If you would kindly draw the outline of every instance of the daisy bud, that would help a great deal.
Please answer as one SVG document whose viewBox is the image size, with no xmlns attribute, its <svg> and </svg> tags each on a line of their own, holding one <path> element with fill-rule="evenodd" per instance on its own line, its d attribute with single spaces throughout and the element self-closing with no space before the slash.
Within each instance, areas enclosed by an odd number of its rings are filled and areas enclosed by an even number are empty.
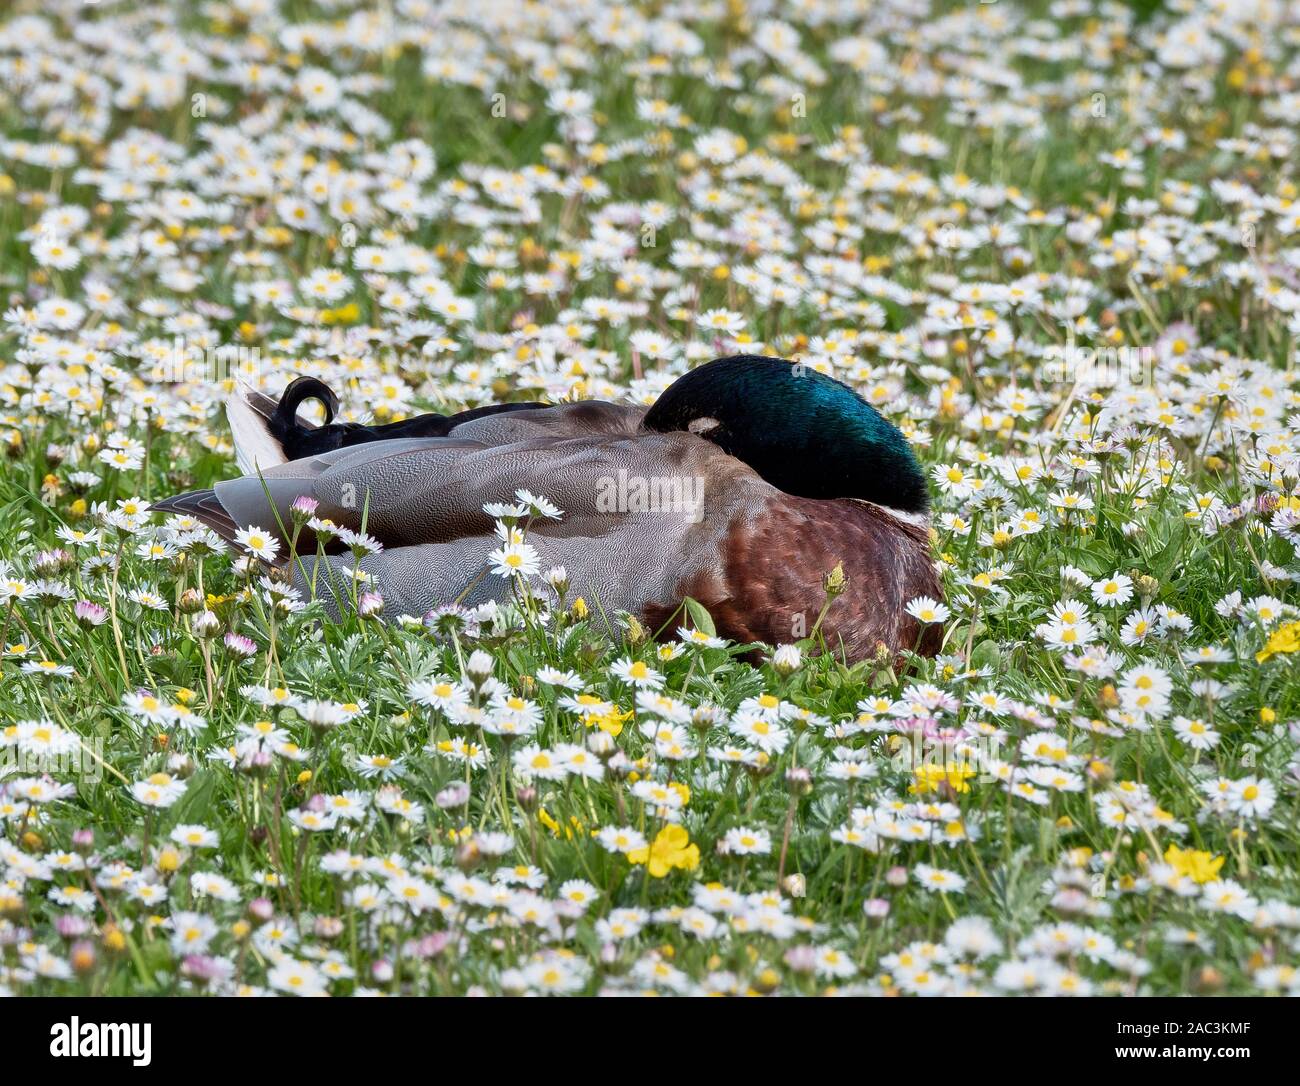
<svg viewBox="0 0 1300 1086">
<path fill-rule="evenodd" d="M 538 794 L 536 788 L 529 786 L 521 787 L 516 790 L 516 800 L 522 809 L 526 811 L 531 811 L 535 809 L 538 801 Z"/>
<path fill-rule="evenodd" d="M 358 602 L 358 613 L 362 619 L 377 618 L 384 612 L 384 601 L 380 593 L 366 592 L 361 595 Z"/>
<path fill-rule="evenodd" d="M 803 944 L 788 948 L 783 957 L 785 963 L 794 973 L 813 973 L 817 963 L 816 951 L 811 945 Z"/>
<path fill-rule="evenodd" d="M 66 457 L 66 450 L 61 446 L 52 443 L 47 446 L 45 453 L 46 459 L 50 466 L 57 467 L 63 462 Z"/>
<path fill-rule="evenodd" d="M 214 638 L 221 631 L 222 625 L 221 621 L 215 613 L 210 610 L 205 610 L 194 619 L 192 625 L 194 633 L 201 638 L 208 639 Z"/>
<path fill-rule="evenodd" d="M 470 655 L 467 665 L 467 672 L 477 686 L 493 672 L 493 659 L 488 653 L 482 650 L 476 650 Z"/>
<path fill-rule="evenodd" d="M 300 526 L 316 514 L 319 503 L 313 498 L 307 495 L 301 495 L 292 502 L 290 509 L 291 518 L 295 525 Z"/>
<path fill-rule="evenodd" d="M 73 609 L 77 621 L 83 628 L 91 629 L 105 623 L 109 616 L 106 608 L 99 604 L 89 601 L 78 601 Z"/>
<path fill-rule="evenodd" d="M 57 917 L 55 921 L 56 932 L 64 939 L 73 939 L 78 938 L 86 934 L 90 927 L 89 921 L 84 917 L 77 914 L 65 914 Z"/>
<path fill-rule="evenodd" d="M 250 638 L 230 631 L 225 634 L 224 643 L 227 649 L 233 656 L 245 658 L 251 657 L 257 653 L 257 644 Z"/>
<path fill-rule="evenodd" d="M 606 758 L 613 754 L 617 747 L 614 737 L 607 732 L 599 730 L 594 730 L 588 735 L 587 744 L 588 748 L 600 758 Z"/>
<path fill-rule="evenodd" d="M 67 551 L 61 548 L 40 552 L 34 560 L 33 565 L 35 572 L 42 576 L 49 576 L 54 575 L 68 568 L 75 561 Z"/>
<path fill-rule="evenodd" d="M 618 960 L 619 954 L 619 950 L 617 945 L 613 943 L 604 943 L 600 949 L 600 960 L 603 965 L 612 965 Z"/>
<path fill-rule="evenodd" d="M 76 974 L 83 977 L 88 975 L 94 971 L 97 965 L 97 956 L 94 944 L 87 940 L 81 940 L 72 945 L 69 955 L 69 963 Z"/>
<path fill-rule="evenodd" d="M 568 574 L 564 566 L 559 566 L 551 569 L 544 575 L 547 582 L 556 592 L 562 599 L 568 587 Z"/>
<path fill-rule="evenodd" d="M 708 703 L 700 705 L 693 709 L 691 717 L 691 726 L 702 735 L 707 733 L 718 724 L 721 716 L 721 711 L 717 706 Z"/>
<path fill-rule="evenodd" d="M 772 657 L 771 662 L 774 669 L 783 677 L 789 676 L 801 666 L 801 651 L 797 645 L 784 644 L 778 647 Z"/>
<path fill-rule="evenodd" d="M 342 920 L 336 917 L 316 917 L 313 928 L 316 937 L 323 939 L 335 939 L 342 933 L 344 926 Z"/>
<path fill-rule="evenodd" d="M 895 888 L 905 886 L 908 880 L 908 869 L 902 866 L 896 865 L 888 870 L 885 876 L 885 880 L 888 885 Z"/>
<path fill-rule="evenodd" d="M 452 939 L 448 932 L 435 932 L 424 936 L 417 940 L 408 941 L 404 947 L 404 955 L 408 958 L 419 960 L 427 960 L 435 957 L 443 951 Z"/>
<path fill-rule="evenodd" d="M 1210 993 L 1220 990 L 1224 983 L 1224 977 L 1218 970 L 1211 966 L 1205 965 L 1195 975 L 1193 983 L 1198 992 Z"/>
<path fill-rule="evenodd" d="M 785 877 L 782 883 L 782 888 L 789 898 L 802 899 L 806 894 L 806 880 L 804 874 L 795 873 Z"/>
<path fill-rule="evenodd" d="M 880 898 L 870 898 L 865 901 L 863 906 L 865 915 L 869 920 L 876 921 L 883 920 L 888 914 L 890 910 L 890 904 L 887 900 Z"/>
<path fill-rule="evenodd" d="M 73 832 L 71 839 L 73 850 L 83 855 L 87 854 L 94 848 L 94 830 L 90 828 L 79 828 Z"/>
<path fill-rule="evenodd" d="M 379 959 L 372 963 L 371 970 L 372 979 L 377 983 L 382 984 L 387 984 L 393 979 L 394 973 L 393 964 L 386 959 Z"/>
<path fill-rule="evenodd" d="M 434 800 L 438 807 L 445 810 L 463 806 L 469 801 L 471 790 L 469 783 L 459 781 L 438 792 Z"/>
<path fill-rule="evenodd" d="M 274 915 L 274 905 L 268 898 L 260 897 L 250 901 L 247 911 L 250 919 L 259 924 L 269 921 Z"/>
<path fill-rule="evenodd" d="M 791 767 L 785 774 L 786 787 L 792 796 L 801 797 L 806 796 L 812 792 L 813 786 L 811 773 L 805 767 Z"/>
<path fill-rule="evenodd" d="M 181 596 L 178 602 L 178 609 L 183 614 L 196 614 L 204 609 L 204 598 L 195 588 L 188 588 Z"/>
<path fill-rule="evenodd" d="M 209 956 L 197 955 L 186 955 L 181 964 L 180 973 L 198 987 L 204 987 L 213 980 L 219 978 L 222 970 L 215 960 Z"/>
</svg>

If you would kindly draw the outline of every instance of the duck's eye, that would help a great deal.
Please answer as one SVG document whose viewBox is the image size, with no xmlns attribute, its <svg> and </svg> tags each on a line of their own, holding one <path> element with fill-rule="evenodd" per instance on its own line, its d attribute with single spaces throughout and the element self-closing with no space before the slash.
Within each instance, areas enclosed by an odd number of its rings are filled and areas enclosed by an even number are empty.
<svg viewBox="0 0 1300 1086">
<path fill-rule="evenodd" d="M 694 419 L 688 423 L 687 429 L 690 433 L 701 435 L 711 431 L 720 425 L 719 420 L 710 416 L 705 416 Z"/>
</svg>

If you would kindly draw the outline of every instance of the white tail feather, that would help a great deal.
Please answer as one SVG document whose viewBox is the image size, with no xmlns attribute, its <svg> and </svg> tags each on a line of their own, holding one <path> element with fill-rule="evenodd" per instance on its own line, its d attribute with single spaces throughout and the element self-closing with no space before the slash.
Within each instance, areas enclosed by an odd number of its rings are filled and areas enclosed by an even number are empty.
<svg viewBox="0 0 1300 1086">
<path fill-rule="evenodd" d="M 249 405 L 239 388 L 226 400 L 226 411 L 232 434 L 238 464 L 244 475 L 251 475 L 288 461 L 279 443 L 268 432 L 266 419 Z"/>
</svg>

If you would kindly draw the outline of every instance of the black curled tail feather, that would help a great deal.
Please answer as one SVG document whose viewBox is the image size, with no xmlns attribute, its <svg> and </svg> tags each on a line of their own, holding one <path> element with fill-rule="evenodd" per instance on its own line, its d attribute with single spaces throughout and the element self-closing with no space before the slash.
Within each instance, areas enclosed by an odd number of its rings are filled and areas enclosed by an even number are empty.
<svg viewBox="0 0 1300 1086">
<path fill-rule="evenodd" d="M 314 429 L 303 426 L 297 419 L 298 407 L 306 400 L 316 399 L 325 409 L 325 426 L 329 426 L 337 413 L 340 404 L 336 395 L 324 382 L 316 378 L 305 376 L 296 379 L 285 389 L 274 411 L 267 421 L 267 429 L 293 459 L 292 449 L 300 443 L 303 437 L 312 433 Z"/>
<path fill-rule="evenodd" d="M 267 419 L 267 430 L 280 445 L 287 459 L 294 460 L 372 441 L 412 437 L 445 437 L 455 425 L 488 415 L 541 408 L 547 405 L 533 402 L 490 405 L 449 416 L 433 413 L 382 425 L 367 425 L 351 422 L 333 423 L 340 407 L 337 395 L 322 381 L 313 377 L 299 377 L 288 386 Z M 325 422 L 318 427 L 304 424 L 297 417 L 298 408 L 305 400 L 318 400 L 325 408 Z"/>
</svg>

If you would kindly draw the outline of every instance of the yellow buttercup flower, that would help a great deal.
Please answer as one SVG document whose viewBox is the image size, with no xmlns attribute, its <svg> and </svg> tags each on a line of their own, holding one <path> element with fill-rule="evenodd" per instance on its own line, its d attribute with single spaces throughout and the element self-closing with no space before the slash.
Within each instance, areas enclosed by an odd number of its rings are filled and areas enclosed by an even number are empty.
<svg viewBox="0 0 1300 1086">
<path fill-rule="evenodd" d="M 946 783 L 956 793 L 965 793 L 970 791 L 970 786 L 966 781 L 976 773 L 968 762 L 951 762 L 944 765 L 926 764 L 914 769 L 915 783 L 908 788 L 911 794 L 924 794 L 937 791 Z"/>
<path fill-rule="evenodd" d="M 1291 622 L 1278 627 L 1269 637 L 1263 649 L 1255 654 L 1257 662 L 1261 663 L 1273 656 L 1279 654 L 1292 654 L 1300 650 L 1300 622 Z"/>
<path fill-rule="evenodd" d="M 1189 878 L 1198 885 L 1220 880 L 1218 873 L 1224 862 L 1224 857 L 1215 857 L 1211 852 L 1188 849 L 1183 850 L 1171 844 L 1164 855 L 1165 861 L 1173 867 L 1176 872 Z"/>
<path fill-rule="evenodd" d="M 323 310 L 320 315 L 322 322 L 327 325 L 340 324 L 353 324 L 359 319 L 360 313 L 359 306 L 355 303 L 349 303 L 333 309 Z"/>
<path fill-rule="evenodd" d="M 650 846 L 627 852 L 627 859 L 634 864 L 648 864 L 649 875 L 656 878 L 664 878 L 672 869 L 693 870 L 699 865 L 700 854 L 698 846 L 690 843 L 688 831 L 680 825 L 670 824 L 661 829 Z"/>
<path fill-rule="evenodd" d="M 616 708 L 605 714 L 588 714 L 584 719 L 584 723 L 588 726 L 597 726 L 600 730 L 609 734 L 614 737 L 618 737 L 621 733 L 625 722 L 633 716 L 631 711 L 620 711 Z"/>
<path fill-rule="evenodd" d="M 560 824 L 543 808 L 538 808 L 538 819 L 553 835 L 558 836 L 561 830 Z"/>
</svg>

